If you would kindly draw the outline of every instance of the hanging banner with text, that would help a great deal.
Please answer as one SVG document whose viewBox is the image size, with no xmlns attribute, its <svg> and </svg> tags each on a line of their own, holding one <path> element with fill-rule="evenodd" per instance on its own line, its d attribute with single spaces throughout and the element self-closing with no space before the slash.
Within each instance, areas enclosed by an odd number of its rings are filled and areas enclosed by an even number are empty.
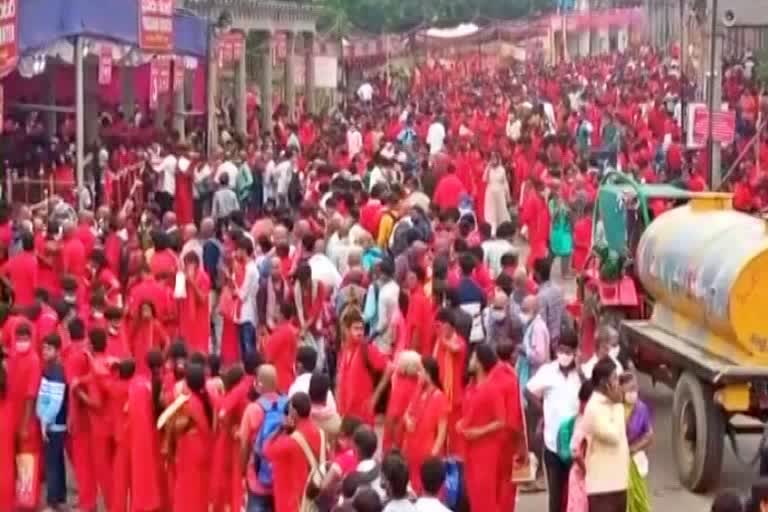
<svg viewBox="0 0 768 512">
<path fill-rule="evenodd" d="M 686 146 L 690 149 L 696 149 L 703 148 L 708 141 L 709 121 L 710 115 L 706 105 L 702 103 L 689 103 L 687 110 L 687 128 L 688 138 Z M 726 145 L 730 144 L 734 141 L 736 120 L 735 112 L 729 111 L 727 105 L 723 105 L 723 110 L 715 112 L 712 124 L 712 136 L 714 141 Z"/>
<path fill-rule="evenodd" d="M 112 80 L 113 58 L 111 46 L 105 44 L 101 46 L 99 58 L 98 79 L 98 83 L 101 85 L 106 85 L 110 84 Z"/>
<path fill-rule="evenodd" d="M 18 0 L 0 0 L 0 79 L 15 69 L 18 61 L 18 17 L 17 12 Z"/>
<path fill-rule="evenodd" d="M 218 57 L 219 67 L 223 67 L 237 61 L 243 57 L 245 50 L 245 39 L 243 34 L 238 32 L 231 32 L 221 36 L 217 43 Z"/>
<path fill-rule="evenodd" d="M 150 68 L 150 108 L 154 109 L 157 108 L 160 95 L 166 93 L 170 90 L 171 82 L 171 61 L 170 57 L 164 56 L 159 56 L 151 61 Z"/>
<path fill-rule="evenodd" d="M 142 50 L 151 52 L 162 53 L 168 53 L 172 52 L 174 46 L 173 27 L 173 16 L 174 0 L 138 0 L 139 6 L 139 45 Z"/>
</svg>

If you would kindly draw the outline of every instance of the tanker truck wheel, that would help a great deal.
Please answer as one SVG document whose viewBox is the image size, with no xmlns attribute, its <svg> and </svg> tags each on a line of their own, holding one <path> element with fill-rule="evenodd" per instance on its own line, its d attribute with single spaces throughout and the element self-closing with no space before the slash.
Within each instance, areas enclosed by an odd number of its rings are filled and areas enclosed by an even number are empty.
<svg viewBox="0 0 768 512">
<path fill-rule="evenodd" d="M 708 492 L 717 486 L 722 469 L 723 449 L 725 430 L 725 419 L 719 406 L 715 403 L 711 387 L 686 371 L 679 379 L 674 392 L 672 422 L 672 435 L 674 455 L 679 477 L 682 484 L 691 491 L 701 493 Z"/>
</svg>

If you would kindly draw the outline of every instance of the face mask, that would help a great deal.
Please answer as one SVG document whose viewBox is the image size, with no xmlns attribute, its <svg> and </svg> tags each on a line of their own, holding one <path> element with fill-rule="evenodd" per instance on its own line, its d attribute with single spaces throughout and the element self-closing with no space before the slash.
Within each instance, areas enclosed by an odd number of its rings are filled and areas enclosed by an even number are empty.
<svg viewBox="0 0 768 512">
<path fill-rule="evenodd" d="M 625 395 L 625 401 L 630 404 L 634 404 L 637 402 L 638 398 L 638 392 L 634 391 L 632 392 L 627 392 Z"/>
<path fill-rule="evenodd" d="M 532 320 L 532 316 L 530 314 L 526 313 L 521 313 L 520 316 L 521 321 L 525 324 L 527 324 Z"/>
<path fill-rule="evenodd" d="M 619 355 L 620 351 L 620 347 L 619 346 L 615 346 L 610 348 L 608 353 L 609 357 L 613 359 L 617 359 Z"/>
<path fill-rule="evenodd" d="M 560 367 L 565 368 L 570 367 L 574 360 L 574 355 L 562 353 L 557 353 L 557 360 Z"/>
<path fill-rule="evenodd" d="M 504 320 L 506 317 L 506 312 L 503 310 L 497 310 L 495 309 L 491 311 L 491 318 L 495 321 L 499 322 Z"/>
<path fill-rule="evenodd" d="M 27 340 L 21 341 L 23 340 L 18 340 L 20 341 L 16 341 L 14 346 L 17 353 L 25 353 L 29 351 L 31 347 L 31 342 Z"/>
</svg>

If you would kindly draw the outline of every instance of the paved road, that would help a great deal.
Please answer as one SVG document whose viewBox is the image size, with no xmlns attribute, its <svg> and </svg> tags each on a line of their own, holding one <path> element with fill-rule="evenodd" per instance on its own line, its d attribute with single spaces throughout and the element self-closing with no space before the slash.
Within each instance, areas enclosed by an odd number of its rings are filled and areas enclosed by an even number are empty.
<svg viewBox="0 0 768 512">
<path fill-rule="evenodd" d="M 648 378 L 641 376 L 641 398 L 649 404 L 654 414 L 655 441 L 649 450 L 650 469 L 649 478 L 654 511 L 665 512 L 709 512 L 714 493 L 708 496 L 695 495 L 682 487 L 678 480 L 672 453 L 671 426 L 672 391 L 661 384 L 653 386 Z M 735 488 L 746 492 L 756 477 L 757 468 L 752 469 L 746 468 L 737 460 L 728 445 L 725 452 L 722 478 L 720 489 Z M 546 493 L 520 496 L 517 512 L 546 512 L 547 501 Z M 744 458 L 751 458 L 758 448 L 759 436 L 741 436 L 739 440 L 739 446 Z M 570 299 L 575 295 L 575 285 L 573 280 L 563 281 L 559 280 L 559 269 L 555 268 L 553 272 L 555 281 L 559 281 Z M 523 262 L 527 254 L 527 247 L 522 243 L 518 245 Z"/>
</svg>

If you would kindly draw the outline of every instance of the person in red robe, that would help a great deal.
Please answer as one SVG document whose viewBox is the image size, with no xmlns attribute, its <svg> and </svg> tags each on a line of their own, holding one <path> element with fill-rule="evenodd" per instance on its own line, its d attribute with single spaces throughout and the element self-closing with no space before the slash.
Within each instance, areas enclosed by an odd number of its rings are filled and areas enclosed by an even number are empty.
<svg viewBox="0 0 768 512">
<path fill-rule="evenodd" d="M 424 356 L 421 361 L 421 368 L 419 388 L 415 397 L 408 405 L 404 416 L 405 432 L 403 442 L 403 453 L 409 468 L 411 479 L 411 484 L 417 494 L 421 494 L 422 490 L 421 476 L 421 466 L 429 457 L 442 457 L 445 452 L 450 407 L 447 399 L 441 388 L 441 384 L 437 360 L 430 356 Z"/>
<path fill-rule="evenodd" d="M 223 394 L 211 395 L 209 385 L 208 390 L 212 400 L 217 419 L 212 448 L 210 494 L 211 512 L 224 512 L 230 510 L 240 510 L 242 506 L 242 470 L 240 452 L 240 443 L 236 436 L 245 404 L 241 405 L 240 412 L 227 411 L 237 404 L 231 404 L 244 375 L 243 369 L 239 366 L 233 366 L 222 375 Z M 233 490 L 233 484 L 235 480 L 240 484 L 239 498 L 237 503 L 231 503 L 234 497 Z"/>
<path fill-rule="evenodd" d="M 128 338 L 129 333 L 126 332 L 126 328 L 123 321 L 123 313 L 121 309 L 114 306 L 110 306 L 105 309 L 104 318 L 106 322 L 105 330 L 107 337 L 107 344 L 106 353 L 111 359 L 116 360 L 127 357 L 131 354 Z"/>
<path fill-rule="evenodd" d="M 167 286 L 162 282 L 155 279 L 149 267 L 145 265 L 141 267 L 141 278 L 130 290 L 127 303 L 127 310 L 126 315 L 129 320 L 134 319 L 140 315 L 140 306 L 146 302 L 151 302 L 153 306 L 157 318 L 166 326 L 172 323 L 175 316 L 175 304 L 172 295 L 172 289 Z"/>
<path fill-rule="evenodd" d="M 364 335 L 364 324 L 362 316 L 356 311 L 350 311 L 345 318 L 345 331 L 342 346 L 338 357 L 337 384 L 337 398 L 339 414 L 343 416 L 355 416 L 361 419 L 365 424 L 374 425 L 374 405 L 376 400 L 374 390 L 376 385 L 377 377 L 371 370 L 375 371 L 380 375 L 385 372 L 389 363 L 388 357 L 380 351 L 375 344 L 366 342 Z M 383 391 L 383 387 L 379 387 L 379 393 Z"/>
<path fill-rule="evenodd" d="M 437 184 L 432 201 L 441 211 L 458 208 L 462 198 L 468 194 L 457 174 L 455 165 L 451 164 L 446 168 L 446 174 L 440 178 Z"/>
<path fill-rule="evenodd" d="M 193 185 L 193 180 L 195 169 L 200 163 L 196 161 L 198 155 L 191 155 L 187 156 L 182 156 L 178 159 L 177 170 L 175 176 L 175 187 L 174 204 L 177 221 L 180 225 L 185 225 L 194 222 Z"/>
<path fill-rule="evenodd" d="M 541 180 L 531 179 L 532 187 L 525 195 L 520 214 L 520 223 L 527 228 L 527 234 L 530 248 L 526 266 L 530 272 L 533 267 L 533 263 L 538 259 L 547 257 L 549 250 L 550 218 L 549 209 L 546 204 L 543 196 L 544 190 L 544 185 Z"/>
<path fill-rule="evenodd" d="M 454 315 L 450 309 L 444 308 L 438 312 L 436 319 L 437 329 L 437 337 L 433 354 L 439 365 L 440 369 L 441 387 L 446 396 L 449 410 L 448 455 L 454 455 L 463 453 L 463 440 L 456 429 L 456 424 L 460 417 L 464 392 L 464 370 L 466 366 L 467 350 L 467 341 L 457 333 Z"/>
<path fill-rule="evenodd" d="M 497 346 L 498 363 L 493 367 L 488 376 L 489 380 L 496 384 L 504 397 L 505 423 L 502 455 L 499 459 L 498 488 L 499 510 L 506 512 L 514 512 L 517 494 L 517 488 L 512 482 L 512 476 L 517 463 L 524 461 L 527 457 L 528 450 L 523 433 L 522 405 L 518 379 L 513 362 L 514 346 L 512 342 L 503 342 Z"/>
<path fill-rule="evenodd" d="M 574 251 L 573 249 L 572 263 L 573 267 L 576 272 L 581 272 L 584 268 L 588 256 L 591 249 L 592 239 L 592 209 L 588 206 L 582 214 L 578 218 L 574 224 L 573 233 Z"/>
<path fill-rule="evenodd" d="M 479 344 L 470 362 L 470 372 L 475 374 L 475 382 L 467 391 L 463 413 L 457 429 L 465 441 L 464 466 L 466 487 L 471 510 L 479 510 L 493 512 L 501 512 L 499 481 L 498 477 L 501 458 L 508 456 L 502 452 L 505 439 L 506 417 L 504 389 L 499 386 L 498 379 L 491 378 L 494 367 L 499 363 L 491 345 Z"/>
<path fill-rule="evenodd" d="M 384 426 L 382 438 L 382 453 L 388 453 L 392 448 L 402 449 L 405 427 L 403 419 L 407 408 L 416 396 L 419 385 L 419 380 L 421 361 L 419 353 L 414 351 L 404 350 L 398 354 L 395 366 L 385 374 L 385 378 L 391 382 L 390 393 L 385 413 Z"/>
<path fill-rule="evenodd" d="M 153 235 L 153 240 L 154 252 L 150 260 L 149 264 L 152 274 L 159 282 L 164 283 L 171 288 L 175 283 L 175 278 L 176 274 L 179 269 L 179 262 L 178 257 L 171 247 L 171 241 L 168 235 L 164 232 L 158 232 Z"/>
<path fill-rule="evenodd" d="M 422 355 L 432 355 L 434 347 L 434 336 L 432 319 L 434 308 L 432 301 L 425 291 L 426 273 L 422 268 L 410 269 L 406 276 L 406 287 L 409 292 L 408 310 L 406 316 L 406 338 L 409 342 L 409 348 L 418 352 Z"/>
<path fill-rule="evenodd" d="M 211 336 L 211 327 L 209 307 L 211 284 L 208 274 L 202 267 L 198 254 L 192 250 L 185 254 L 183 261 L 186 292 L 183 298 L 178 299 L 179 321 L 179 334 L 187 343 L 190 351 L 197 352 L 207 355 L 209 352 Z"/>
<path fill-rule="evenodd" d="M 206 383 L 205 370 L 203 366 L 189 363 L 186 368 L 186 387 L 188 391 L 188 399 L 181 408 L 173 426 L 176 433 L 172 512 L 209 512 L 210 467 L 210 451 L 213 439 L 213 408 L 205 387 Z"/>
<path fill-rule="evenodd" d="M 130 351 L 137 363 L 137 373 L 147 373 L 148 369 L 146 362 L 147 353 L 152 349 L 164 350 L 170 344 L 170 338 L 161 322 L 157 319 L 152 302 L 146 302 L 141 305 L 140 311 L 140 315 L 133 320 L 130 328 L 128 337 L 130 346 Z"/>
<path fill-rule="evenodd" d="M 275 489 L 281 489 L 274 495 L 274 512 L 295 512 L 299 510 L 305 494 L 305 490 L 310 471 L 310 464 L 300 443 L 305 444 L 315 457 L 315 461 L 320 459 L 320 451 L 326 448 L 322 446 L 325 441 L 323 433 L 310 419 L 311 407 L 311 402 L 307 394 L 300 392 L 291 398 L 289 409 L 282 432 L 266 442 L 264 450 L 265 457 L 272 462 Z"/>
<path fill-rule="evenodd" d="M 8 365 L 8 358 L 4 350 L 0 350 L 0 510 L 13 510 L 15 503 L 15 445 L 16 435 L 12 414 L 11 401 L 9 396 L 10 376 Z"/>
<path fill-rule="evenodd" d="M 22 251 L 10 257 L 0 268 L 0 276 L 13 291 L 14 297 L 14 305 L 24 307 L 32 305 L 35 301 L 34 293 L 38 286 L 39 281 L 38 276 L 39 265 L 35 253 L 34 237 L 28 233 L 22 234 Z"/>
<path fill-rule="evenodd" d="M 122 302 L 121 285 L 116 273 L 112 270 L 107 259 L 105 251 L 102 248 L 92 251 L 90 259 L 93 272 L 90 287 L 92 291 L 98 291 L 106 300 L 111 305 L 118 306 L 122 306 Z"/>
<path fill-rule="evenodd" d="M 264 340 L 262 350 L 265 361 L 274 366 L 277 372 L 277 388 L 280 394 L 287 394 L 289 389 L 295 378 L 295 364 L 299 341 L 299 332 L 296 322 L 296 311 L 293 302 L 285 302 L 279 306 L 279 320 L 275 328 Z"/>
<path fill-rule="evenodd" d="M 90 408 L 96 405 L 91 392 L 91 357 L 88 351 L 84 322 L 78 317 L 68 323 L 69 342 L 62 352 L 62 360 L 68 385 L 69 400 L 68 411 L 68 433 L 66 445 L 68 456 L 72 463 L 78 487 L 79 506 L 86 511 L 94 511 L 97 505 L 97 488 L 94 470 L 91 441 L 93 426 L 90 421 Z"/>
<path fill-rule="evenodd" d="M 42 372 L 40 358 L 32 346 L 32 330 L 28 322 L 24 321 L 16 326 L 11 339 L 9 356 L 6 363 L 9 370 L 10 377 L 7 383 L 7 396 L 10 420 L 8 424 L 14 448 L 10 451 L 13 466 L 11 474 L 15 474 L 16 458 L 24 454 L 32 463 L 34 468 L 32 482 L 25 482 L 32 486 L 33 492 L 23 496 L 15 494 L 15 506 L 21 509 L 36 509 L 39 501 L 39 492 L 34 491 L 39 488 L 41 465 L 42 435 L 40 424 L 36 419 L 34 412 Z M 11 480 L 15 485 L 16 481 L 12 476 Z"/>
<path fill-rule="evenodd" d="M 63 241 L 61 249 L 61 272 L 75 277 L 79 286 L 83 286 L 83 282 L 87 274 L 87 262 L 86 249 L 81 240 L 76 234 L 74 225 L 70 223 L 65 223 L 63 227 Z"/>
<path fill-rule="evenodd" d="M 97 235 L 95 229 L 95 221 L 93 212 L 86 210 L 80 213 L 78 225 L 75 229 L 75 235 L 82 243 L 85 253 L 85 257 L 89 258 L 97 242 Z"/>
</svg>

